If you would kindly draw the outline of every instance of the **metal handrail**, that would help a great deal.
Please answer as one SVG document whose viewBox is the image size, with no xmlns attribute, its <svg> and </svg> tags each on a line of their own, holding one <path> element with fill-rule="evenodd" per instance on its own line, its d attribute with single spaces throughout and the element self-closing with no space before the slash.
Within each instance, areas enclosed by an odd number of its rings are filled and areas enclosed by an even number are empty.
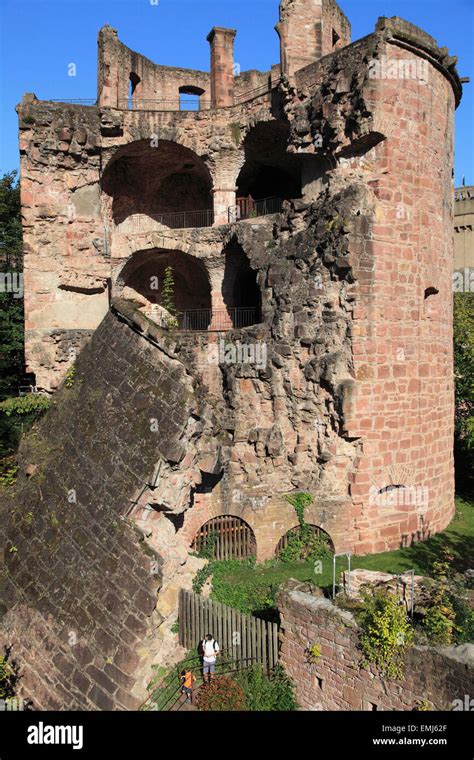
<svg viewBox="0 0 474 760">
<path fill-rule="evenodd" d="M 252 89 L 253 90 L 248 90 L 239 95 L 234 98 L 235 103 L 239 104 L 243 102 L 246 102 L 260 95 L 270 94 L 274 88 L 266 84 Z"/>
<path fill-rule="evenodd" d="M 43 102 L 64 103 L 90 105 L 102 105 L 100 106 L 120 110 L 142 110 L 198 112 L 204 110 L 212 110 L 212 102 L 209 100 L 200 100 L 197 108 L 182 108 L 182 105 L 188 103 L 193 106 L 196 101 L 156 99 L 136 99 L 131 101 L 127 98 L 119 99 L 116 106 L 112 104 L 99 104 L 96 98 L 49 98 Z M 267 85 L 263 85 L 244 92 L 235 96 L 234 101 L 234 105 L 239 105 L 262 95 L 270 94 L 275 88 Z M 146 108 L 147 105 L 159 106 L 157 108 Z M 160 108 L 160 106 L 173 106 L 173 108 Z M 143 108 L 140 108 L 140 104 L 145 104 Z"/>
<path fill-rule="evenodd" d="M 171 108 L 164 108 L 163 110 L 200 112 L 199 111 L 211 109 L 211 100 L 200 101 L 180 99 L 171 100 L 161 99 L 119 99 L 116 104 L 120 110 L 162 110 L 159 108 L 155 109 L 147 106 L 171 106 Z M 182 106 L 189 105 L 193 107 L 187 108 Z"/>
<path fill-rule="evenodd" d="M 233 658 L 225 662 L 216 662 L 216 666 L 233 665 L 241 665 L 241 667 L 235 667 L 227 669 L 215 674 L 217 676 L 240 671 L 243 663 L 257 663 L 265 667 L 258 658 L 245 658 L 239 659 Z M 173 679 L 180 676 L 180 670 L 182 670 L 191 663 L 198 661 L 201 667 L 203 658 L 201 655 L 196 657 L 187 659 L 176 665 L 176 672 L 171 672 L 158 688 L 166 688 L 171 684 Z M 181 694 L 182 684 L 180 683 L 175 690 L 165 702 L 159 711 L 161 712 L 169 710 L 178 702 Z M 139 707 L 139 711 L 153 698 L 154 694 L 153 692 Z M 245 669 L 252 666 L 247 664 L 243 666 Z M 268 673 L 270 669 L 267 664 L 266 669 Z M 200 686 L 205 682 L 202 679 Z M 225 650 L 221 650 L 221 653 Z M 174 701 L 170 704 L 174 698 Z"/>
<path fill-rule="evenodd" d="M 92 99 L 90 98 L 82 99 L 78 98 L 66 99 L 60 99 L 54 98 L 56 99 L 50 99 L 45 102 L 59 103 L 82 104 L 95 105 L 98 103 L 96 98 Z"/>
<path fill-rule="evenodd" d="M 164 213 L 160 214 L 148 213 L 144 214 L 139 212 L 124 218 L 116 220 L 116 226 L 121 225 L 130 220 L 129 224 L 133 228 L 133 232 L 139 232 L 141 228 L 145 226 L 146 219 L 151 219 L 156 222 L 172 229 L 182 229 L 212 227 L 214 220 L 214 213 L 212 209 L 206 209 L 202 210 Z"/>
<path fill-rule="evenodd" d="M 220 331 L 248 327 L 256 323 L 258 316 L 258 311 L 257 307 L 231 307 L 220 309 L 204 309 L 186 310 L 178 316 L 178 329 L 185 331 Z"/>
<path fill-rule="evenodd" d="M 276 213 L 281 213 L 283 201 L 282 197 L 272 196 L 263 199 L 255 200 L 248 198 L 238 198 L 235 206 L 228 207 L 228 221 L 231 223 L 256 217 L 264 216 Z"/>
</svg>

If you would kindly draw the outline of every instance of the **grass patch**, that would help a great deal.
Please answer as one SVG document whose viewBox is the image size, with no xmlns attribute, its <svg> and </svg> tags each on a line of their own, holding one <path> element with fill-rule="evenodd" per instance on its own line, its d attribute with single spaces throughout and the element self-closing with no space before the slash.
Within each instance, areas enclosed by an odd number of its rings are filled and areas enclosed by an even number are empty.
<svg viewBox="0 0 474 760">
<path fill-rule="evenodd" d="M 213 566 L 212 598 L 248 614 L 253 614 L 271 619 L 274 615 L 276 594 L 280 586 L 291 577 L 324 588 L 332 586 L 333 559 L 322 559 L 322 573 L 315 573 L 315 562 L 288 563 L 272 560 L 257 566 L 252 560 L 217 562 Z M 424 542 L 396 550 L 377 554 L 352 556 L 351 567 L 397 574 L 412 569 L 419 575 L 430 575 L 434 562 L 445 560 L 448 554 L 453 569 L 461 573 L 474 566 L 474 502 L 457 498 L 456 503 L 456 515 L 447 529 Z M 347 560 L 341 558 L 336 561 L 336 581 L 347 566 Z"/>
</svg>

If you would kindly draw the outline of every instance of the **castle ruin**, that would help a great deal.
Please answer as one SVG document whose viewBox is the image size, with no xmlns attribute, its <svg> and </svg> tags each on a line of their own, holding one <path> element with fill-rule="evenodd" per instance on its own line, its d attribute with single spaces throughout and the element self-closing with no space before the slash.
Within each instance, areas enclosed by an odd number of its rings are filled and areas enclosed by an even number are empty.
<svg viewBox="0 0 474 760">
<path fill-rule="evenodd" d="M 271 559 L 299 521 L 284 495 L 300 490 L 313 495 L 305 520 L 327 536 L 336 552 L 375 553 L 424 539 L 446 527 L 454 514 L 452 304 L 454 111 L 462 95 L 454 58 L 421 29 L 399 18 L 379 18 L 373 33 L 351 44 L 349 22 L 333 0 L 282 0 L 278 25 L 281 61 L 266 72 L 237 72 L 233 55 L 235 30 L 216 27 L 210 31 L 210 73 L 160 66 L 126 47 L 108 25 L 99 32 L 98 93 L 96 104 L 57 103 L 26 94 L 18 107 L 25 262 L 26 360 L 39 390 L 56 391 L 75 362 L 77 383 L 54 393 L 55 405 L 40 426 L 41 452 L 35 440 L 25 444 L 14 515 L 3 526 L 8 583 L 2 639 L 17 638 L 19 659 L 31 666 L 27 688 L 42 706 L 131 708 L 143 697 L 142 669 L 156 651 L 142 647 L 176 611 L 177 594 L 198 566 L 188 555 L 209 528 L 232 536 L 229 555 Z M 163 307 L 163 281 L 167 267 L 173 269 L 176 316 Z M 76 631 L 80 645 L 67 648 L 67 632 Z M 40 659 L 34 654 L 45 639 L 51 645 Z M 71 488 L 78 498 L 74 511 L 66 503 Z M 20 562 L 22 546 L 31 553 L 26 564 Z M 154 576 L 146 569 L 150 560 L 160 568 Z"/>
</svg>

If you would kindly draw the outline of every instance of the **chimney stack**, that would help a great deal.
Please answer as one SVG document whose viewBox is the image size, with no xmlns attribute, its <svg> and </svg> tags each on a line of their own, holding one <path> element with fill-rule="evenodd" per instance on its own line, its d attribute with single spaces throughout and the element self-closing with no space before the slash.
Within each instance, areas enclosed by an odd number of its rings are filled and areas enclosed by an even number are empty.
<svg viewBox="0 0 474 760">
<path fill-rule="evenodd" d="M 211 47 L 211 107 L 216 108 L 234 105 L 234 40 L 237 30 L 214 27 L 207 37 Z"/>
</svg>

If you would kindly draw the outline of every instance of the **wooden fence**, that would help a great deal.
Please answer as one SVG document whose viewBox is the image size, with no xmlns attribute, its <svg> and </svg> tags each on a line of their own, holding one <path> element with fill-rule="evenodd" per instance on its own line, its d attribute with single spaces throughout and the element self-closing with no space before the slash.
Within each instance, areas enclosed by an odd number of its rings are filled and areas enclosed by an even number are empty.
<svg viewBox="0 0 474 760">
<path fill-rule="evenodd" d="M 232 608 L 183 589 L 180 593 L 179 606 L 179 643 L 187 649 L 200 653 L 200 644 L 207 633 L 211 633 L 219 645 L 223 659 L 227 662 L 232 661 L 245 667 L 251 664 L 259 664 L 269 670 L 279 661 L 279 625 L 240 612 Z"/>
</svg>

